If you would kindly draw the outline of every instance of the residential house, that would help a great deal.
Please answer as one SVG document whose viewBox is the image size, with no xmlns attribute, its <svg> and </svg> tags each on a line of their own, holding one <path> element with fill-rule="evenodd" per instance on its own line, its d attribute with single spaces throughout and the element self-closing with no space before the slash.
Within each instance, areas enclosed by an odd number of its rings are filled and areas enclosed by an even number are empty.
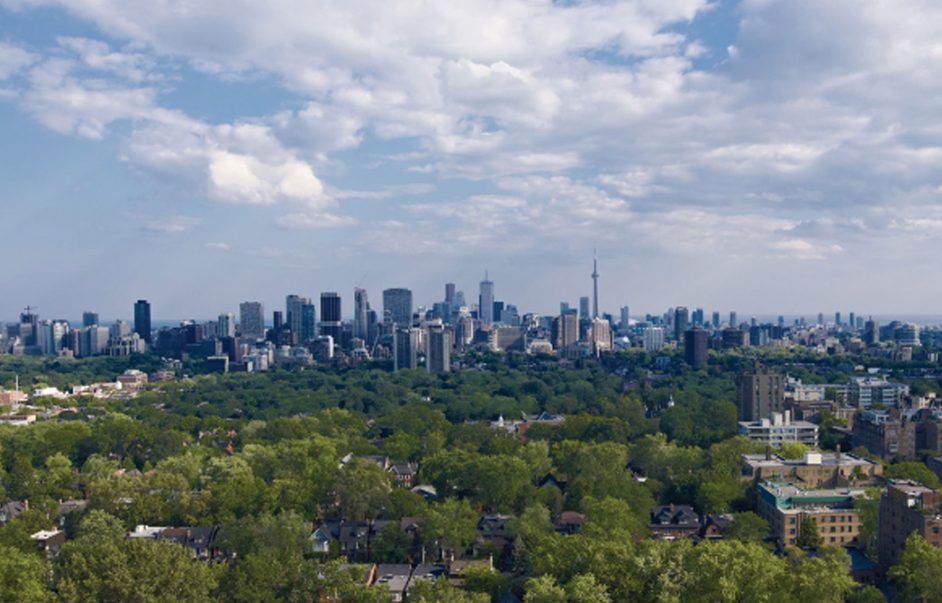
<svg viewBox="0 0 942 603">
<path fill-rule="evenodd" d="M 10 501 L 0 506 L 0 525 L 4 525 L 29 510 L 29 503 L 27 499 L 26 501 Z"/>
<path fill-rule="evenodd" d="M 656 506 L 651 513 L 650 535 L 652 539 L 661 540 L 677 540 L 694 536 L 700 531 L 700 517 L 689 505 L 672 505 Z"/>
<path fill-rule="evenodd" d="M 376 566 L 375 577 L 372 585 L 377 587 L 386 588 L 389 592 L 393 603 L 400 603 L 405 600 L 405 595 L 409 581 L 412 575 L 412 567 L 407 564 L 380 564 Z"/>
<path fill-rule="evenodd" d="M 581 532 L 586 517 L 581 513 L 573 511 L 563 511 L 558 517 L 554 523 L 556 531 L 562 534 L 569 535 L 577 534 Z"/>
<path fill-rule="evenodd" d="M 66 539 L 64 530 L 45 530 L 34 533 L 30 537 L 36 544 L 38 549 L 45 552 L 50 556 L 56 556 L 64 543 Z"/>
</svg>

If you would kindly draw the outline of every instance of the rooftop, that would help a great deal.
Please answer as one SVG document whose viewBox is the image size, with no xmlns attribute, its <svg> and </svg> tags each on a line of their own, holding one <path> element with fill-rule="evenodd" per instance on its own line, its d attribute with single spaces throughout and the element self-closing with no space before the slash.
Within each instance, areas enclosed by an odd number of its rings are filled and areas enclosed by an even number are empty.
<svg viewBox="0 0 942 603">
<path fill-rule="evenodd" d="M 839 460 L 835 453 L 827 452 L 807 453 L 803 459 L 786 459 L 778 455 L 772 455 L 767 459 L 765 454 L 744 454 L 742 458 L 744 463 L 757 468 L 765 467 L 814 466 L 870 466 L 876 464 L 872 461 L 850 454 L 842 453 Z"/>
</svg>

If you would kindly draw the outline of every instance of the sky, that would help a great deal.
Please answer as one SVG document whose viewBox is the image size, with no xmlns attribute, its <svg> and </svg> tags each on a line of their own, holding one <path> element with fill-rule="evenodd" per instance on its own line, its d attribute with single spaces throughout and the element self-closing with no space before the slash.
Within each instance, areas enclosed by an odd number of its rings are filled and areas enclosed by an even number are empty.
<svg viewBox="0 0 942 603">
<path fill-rule="evenodd" d="M 933 0 L 603 0 L 323 1 L 313 0 L 0 0 L 0 253 L 0 319 L 11 320 L 29 303 L 45 318 L 74 318 L 91 309 L 108 318 L 130 318 L 134 299 L 149 298 L 157 318 L 212 317 L 253 299 L 279 310 L 286 295 L 340 291 L 350 315 L 354 287 L 364 286 L 379 309 L 382 288 L 409 286 L 420 304 L 439 301 L 450 281 L 474 300 L 485 269 L 495 283 L 496 296 L 526 311 L 549 313 L 590 293 L 593 246 L 598 250 L 602 311 L 630 305 L 633 316 L 677 305 L 758 314 L 834 312 L 936 314 L 942 297 L 939 257 L 942 224 L 942 5 Z"/>
</svg>

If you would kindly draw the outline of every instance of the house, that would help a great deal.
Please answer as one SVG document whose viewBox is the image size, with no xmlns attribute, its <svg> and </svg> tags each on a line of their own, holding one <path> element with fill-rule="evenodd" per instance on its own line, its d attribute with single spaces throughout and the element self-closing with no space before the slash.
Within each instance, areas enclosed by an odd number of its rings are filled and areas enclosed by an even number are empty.
<svg viewBox="0 0 942 603">
<path fill-rule="evenodd" d="M 438 564 L 420 564 L 415 567 L 409 580 L 406 587 L 406 593 L 413 588 L 417 582 L 424 581 L 434 581 L 447 574 L 447 569 L 444 565 Z"/>
<path fill-rule="evenodd" d="M 225 553 L 214 545 L 219 533 L 219 526 L 211 527 L 169 527 L 161 530 L 154 536 L 157 540 L 176 543 L 190 549 L 196 558 L 203 560 L 212 560 L 226 558 Z"/>
<path fill-rule="evenodd" d="M 431 485 L 421 484 L 411 488 L 411 492 L 418 494 L 423 497 L 426 501 L 430 501 L 437 498 L 437 489 Z"/>
<path fill-rule="evenodd" d="M 341 520 L 331 519 L 323 522 L 315 529 L 309 538 L 311 552 L 325 554 L 329 553 L 331 543 L 339 541 L 340 529 Z"/>
<path fill-rule="evenodd" d="M 688 505 L 672 505 L 656 506 L 651 513 L 650 535 L 652 539 L 661 540 L 676 540 L 695 536 L 700 531 L 700 518 L 693 508 Z"/>
<path fill-rule="evenodd" d="M 723 514 L 708 514 L 704 519 L 698 535 L 699 539 L 708 541 L 724 539 L 724 533 L 732 524 L 735 517 L 731 514 L 725 513 Z"/>
<path fill-rule="evenodd" d="M 418 464 L 410 462 L 396 461 L 391 463 L 387 471 L 395 477 L 397 485 L 403 488 L 410 489 L 414 486 L 418 471 Z"/>
<path fill-rule="evenodd" d="M 508 554 L 512 551 L 514 537 L 512 533 L 510 524 L 514 520 L 513 516 L 498 514 L 487 514 L 480 517 L 477 527 L 478 536 L 471 546 L 476 556 L 487 548 L 501 556 Z"/>
<path fill-rule="evenodd" d="M 561 493 L 565 494 L 568 484 L 566 481 L 558 479 L 552 473 L 548 473 L 538 481 L 537 486 L 540 488 L 555 488 Z"/>
<path fill-rule="evenodd" d="M 23 502 L 15 501 L 8 502 L 0 506 L 0 525 L 4 525 L 29 510 L 29 503 L 28 500 Z"/>
<path fill-rule="evenodd" d="M 555 527 L 557 532 L 568 535 L 577 534 L 581 532 L 586 517 L 581 513 L 573 511 L 563 511 L 555 521 Z"/>
<path fill-rule="evenodd" d="M 376 566 L 375 577 L 372 585 L 378 587 L 386 588 L 390 593 L 392 603 L 400 603 L 404 601 L 405 595 L 409 581 L 412 575 L 412 569 L 410 565 L 406 564 L 380 564 Z"/>
<path fill-rule="evenodd" d="M 45 552 L 51 556 L 56 556 L 66 540 L 64 530 L 45 530 L 34 533 L 30 537 L 36 544 L 38 549 Z"/>
<path fill-rule="evenodd" d="M 465 575 L 468 569 L 477 568 L 485 569 L 492 572 L 494 571 L 493 562 L 493 557 L 487 559 L 459 559 L 451 561 L 448 565 L 448 581 L 454 586 L 461 588 L 465 581 Z"/>
<path fill-rule="evenodd" d="M 341 522 L 338 540 L 340 553 L 351 560 L 364 559 L 368 556 L 371 531 L 371 526 L 370 522 L 364 521 L 357 521 L 353 522 Z"/>
</svg>

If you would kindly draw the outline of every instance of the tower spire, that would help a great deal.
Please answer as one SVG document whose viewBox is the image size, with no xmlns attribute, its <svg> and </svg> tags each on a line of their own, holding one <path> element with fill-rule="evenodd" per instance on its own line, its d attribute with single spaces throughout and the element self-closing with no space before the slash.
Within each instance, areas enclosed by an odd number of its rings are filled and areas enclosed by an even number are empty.
<svg viewBox="0 0 942 603">
<path fill-rule="evenodd" d="M 592 274 L 593 284 L 593 318 L 598 318 L 599 314 L 598 305 L 599 301 L 598 284 L 598 278 L 599 276 L 597 268 L 597 251 L 595 247 L 593 249 L 593 270 Z"/>
</svg>

